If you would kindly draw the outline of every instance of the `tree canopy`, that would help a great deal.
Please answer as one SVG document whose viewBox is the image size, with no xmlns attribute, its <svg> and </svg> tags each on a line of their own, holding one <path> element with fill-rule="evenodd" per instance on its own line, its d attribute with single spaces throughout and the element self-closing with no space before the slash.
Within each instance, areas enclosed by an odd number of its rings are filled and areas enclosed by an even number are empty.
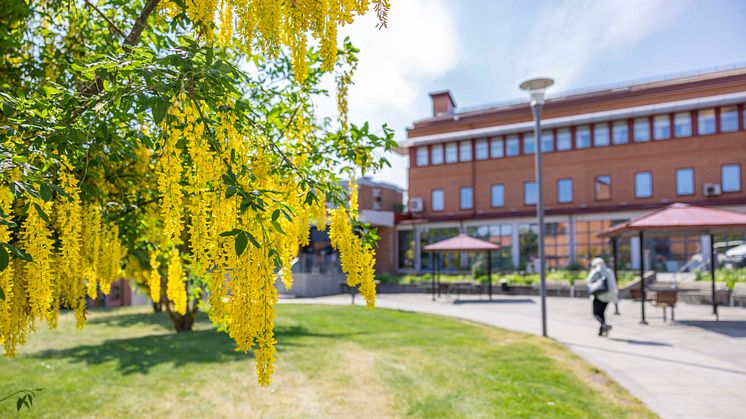
<svg viewBox="0 0 746 419">
<path fill-rule="evenodd" d="M 162 301 L 174 319 L 202 308 L 234 339 L 238 350 L 255 352 L 259 383 L 269 385 L 275 352 L 273 324 L 278 296 L 274 281 L 279 275 L 288 287 L 292 285 L 292 264 L 300 246 L 308 243 L 310 225 L 323 228 L 329 218 L 331 242 L 339 251 L 350 286 L 359 286 L 369 306 L 375 304 L 374 270 L 376 234 L 357 220 L 356 174 L 377 170 L 388 162 L 375 153 L 394 147 L 391 129 L 371 130 L 367 123 L 357 125 L 348 121 L 346 94 L 356 66 L 356 49 L 348 42 L 337 44 L 337 29 L 371 9 L 385 27 L 387 0 L 174 0 L 49 0 L 30 3 L 11 0 L 0 24 L 0 341 L 11 356 L 40 319 L 55 328 L 60 305 L 75 310 L 79 328 L 85 325 L 86 298 L 108 293 L 112 282 L 122 277 L 134 278 L 146 285 L 154 302 Z M 321 86 L 323 74 L 334 74 L 339 117 L 323 119 L 316 114 L 314 99 L 327 93 Z M 353 177 L 349 193 L 340 186 L 341 177 Z"/>
</svg>

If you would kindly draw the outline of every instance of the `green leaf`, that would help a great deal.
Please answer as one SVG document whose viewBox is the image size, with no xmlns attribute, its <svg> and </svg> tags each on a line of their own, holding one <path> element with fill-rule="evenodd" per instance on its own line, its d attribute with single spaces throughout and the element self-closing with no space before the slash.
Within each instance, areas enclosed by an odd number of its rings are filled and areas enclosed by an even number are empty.
<svg viewBox="0 0 746 419">
<path fill-rule="evenodd" d="M 286 234 L 285 233 L 281 226 L 278 222 L 273 220 L 271 223 L 275 230 L 282 234 Z"/>
<path fill-rule="evenodd" d="M 276 222 L 280 214 L 280 210 L 279 209 L 275 209 L 277 210 L 274 210 L 271 217 L 272 221 L 272 222 Z"/>
<path fill-rule="evenodd" d="M 153 119 L 156 124 L 160 124 L 164 118 L 168 109 L 169 105 L 168 101 L 164 100 L 165 99 L 159 97 L 154 99 L 151 108 Z"/>
<path fill-rule="evenodd" d="M 44 211 L 37 203 L 33 203 L 33 205 L 35 208 L 38 214 L 44 221 L 49 222 L 50 222 L 50 220 L 48 216 Z"/>
<path fill-rule="evenodd" d="M 20 396 L 17 400 L 17 406 L 16 404 L 17 410 L 17 411 L 21 411 L 20 410 L 24 403 L 24 398 L 25 396 L 21 397 Z"/>
<path fill-rule="evenodd" d="M 9 250 L 14 257 L 21 259 L 28 262 L 33 262 L 33 260 L 31 256 L 12 245 L 6 243 L 2 245 Z"/>
<path fill-rule="evenodd" d="M 227 237 L 236 235 L 242 232 L 243 231 L 239 229 L 235 229 L 230 231 L 220 233 L 220 236 Z"/>
<path fill-rule="evenodd" d="M 244 232 L 247 236 L 249 241 L 257 248 L 261 248 L 261 246 L 259 243 L 251 233 L 245 232 Z"/>
<path fill-rule="evenodd" d="M 0 288 L 0 300 L 5 300 L 5 295 L 3 290 L 1 286 Z"/>
<path fill-rule="evenodd" d="M 248 239 L 247 234 L 249 233 L 241 232 L 240 234 L 236 235 L 235 242 L 235 246 L 236 254 L 239 256 L 244 252 L 246 248 L 248 243 Z"/>
<path fill-rule="evenodd" d="M 9 256 L 5 248 L 1 246 L 0 247 L 0 271 L 2 271 L 6 269 L 9 263 Z"/>
<path fill-rule="evenodd" d="M 47 202 L 51 201 L 53 196 L 52 190 L 47 183 L 42 183 L 40 186 L 40 195 L 43 200 Z"/>
</svg>

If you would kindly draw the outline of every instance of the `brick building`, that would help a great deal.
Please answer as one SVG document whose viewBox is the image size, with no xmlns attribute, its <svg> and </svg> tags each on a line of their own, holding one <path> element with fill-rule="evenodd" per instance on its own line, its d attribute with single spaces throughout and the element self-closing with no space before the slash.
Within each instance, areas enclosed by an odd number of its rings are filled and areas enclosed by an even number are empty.
<svg viewBox="0 0 746 419">
<path fill-rule="evenodd" d="M 379 237 L 375 269 L 379 273 L 390 273 L 396 270 L 395 250 L 396 244 L 395 216 L 403 210 L 403 190 L 393 185 L 374 181 L 368 178 L 362 178 L 357 181 L 358 187 L 359 219 L 375 228 Z M 340 271 L 338 253 L 332 249 L 329 240 L 327 231 L 319 231 L 312 227 L 309 245 L 301 249 L 299 261 L 294 267 L 294 271 L 304 273 L 334 273 Z M 343 182 L 344 187 L 348 186 L 347 182 Z"/>
<path fill-rule="evenodd" d="M 677 201 L 746 211 L 746 191 L 743 186 L 746 157 L 746 67 L 724 70 L 549 97 L 543 110 L 543 134 L 545 198 L 547 230 L 546 245 L 547 265 L 551 268 L 586 264 L 591 256 L 608 256 L 607 243 L 595 236 L 602 229 Z M 530 269 L 538 251 L 536 244 L 534 161 L 535 140 L 529 103 L 507 103 L 460 110 L 449 91 L 431 93 L 433 115 L 413 123 L 399 151 L 410 157 L 408 213 L 397 222 L 396 269 L 405 272 L 430 271 L 432 257 L 421 250 L 425 245 L 463 232 L 503 246 L 493 263 L 503 270 Z M 703 237 L 651 238 L 645 263 L 665 271 L 677 271 L 707 242 Z M 630 239 L 620 247 L 623 266 L 639 268 L 637 239 Z M 460 270 L 469 267 L 468 255 L 452 254 L 442 260 L 443 270 Z M 715 238 L 722 245 L 745 239 L 741 236 Z"/>
</svg>

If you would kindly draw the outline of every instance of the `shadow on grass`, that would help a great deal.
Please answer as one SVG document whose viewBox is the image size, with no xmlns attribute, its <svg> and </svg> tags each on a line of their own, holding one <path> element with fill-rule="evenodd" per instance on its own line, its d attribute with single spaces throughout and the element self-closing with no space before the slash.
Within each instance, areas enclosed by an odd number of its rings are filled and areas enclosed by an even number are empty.
<svg viewBox="0 0 746 419">
<path fill-rule="evenodd" d="M 203 364 L 242 361 L 254 357 L 252 353 L 236 352 L 234 343 L 227 333 L 213 329 L 201 328 L 192 332 L 149 335 L 118 339 L 110 339 L 94 345 L 83 345 L 71 348 L 44 351 L 34 354 L 34 358 L 48 359 L 52 358 L 69 360 L 73 362 L 92 366 L 112 363 L 116 364 L 115 369 L 124 375 L 135 374 L 148 374 L 150 370 L 162 365 L 171 365 L 176 368 L 191 364 Z M 278 352 L 292 346 L 305 346 L 313 343 L 304 341 L 309 338 L 342 339 L 346 335 L 317 333 L 299 325 L 275 327 L 276 338 L 280 342 L 277 346 Z M 172 329 L 171 323 L 165 313 L 144 313 L 104 317 L 93 320 L 99 324 L 123 327 L 133 327 L 156 324 Z M 209 323 L 207 316 L 198 316 L 197 323 Z"/>
</svg>

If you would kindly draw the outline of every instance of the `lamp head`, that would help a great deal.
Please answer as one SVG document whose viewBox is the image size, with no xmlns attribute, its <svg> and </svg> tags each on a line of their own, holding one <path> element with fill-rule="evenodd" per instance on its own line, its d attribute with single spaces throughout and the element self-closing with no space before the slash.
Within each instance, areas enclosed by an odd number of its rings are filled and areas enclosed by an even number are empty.
<svg viewBox="0 0 746 419">
<path fill-rule="evenodd" d="M 554 84 L 553 80 L 549 78 L 536 78 L 525 81 L 520 84 L 520 88 L 529 92 L 531 99 L 531 105 L 543 105 L 545 101 L 545 90 L 549 87 Z"/>
</svg>

